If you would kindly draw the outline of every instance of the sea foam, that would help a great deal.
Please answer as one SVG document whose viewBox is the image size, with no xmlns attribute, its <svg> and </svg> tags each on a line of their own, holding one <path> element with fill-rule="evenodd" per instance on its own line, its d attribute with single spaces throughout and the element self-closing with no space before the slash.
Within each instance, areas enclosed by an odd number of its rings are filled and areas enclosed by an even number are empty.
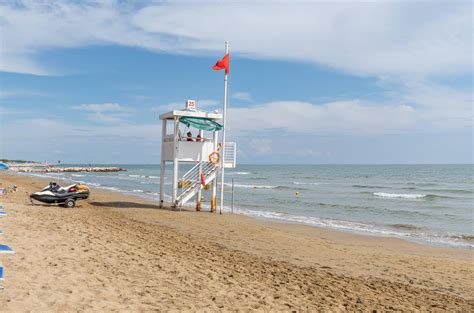
<svg viewBox="0 0 474 313">
<path fill-rule="evenodd" d="M 380 192 L 376 192 L 372 194 L 375 196 L 386 198 L 397 198 L 414 199 L 423 198 L 427 196 L 426 194 L 404 194 L 388 193 Z"/>
<path fill-rule="evenodd" d="M 474 246 L 471 240 L 473 236 L 458 235 L 454 235 L 446 233 L 438 233 L 440 234 L 421 232 L 422 228 L 417 227 L 413 225 L 402 225 L 398 224 L 394 225 L 388 225 L 386 226 L 400 229 L 400 231 L 390 229 L 382 226 L 362 223 L 308 216 L 304 216 L 292 215 L 285 213 L 266 211 L 260 211 L 245 209 L 235 209 L 236 213 L 253 217 L 286 222 L 302 224 L 351 232 L 370 235 L 392 237 L 428 242 L 435 244 L 449 245 L 458 247 L 473 248 Z"/>
<path fill-rule="evenodd" d="M 278 186 L 268 185 L 256 185 L 238 184 L 234 184 L 234 187 L 241 188 L 259 189 L 271 189 L 278 188 Z M 226 186 L 232 186 L 232 184 L 226 183 L 223 184 Z"/>
</svg>

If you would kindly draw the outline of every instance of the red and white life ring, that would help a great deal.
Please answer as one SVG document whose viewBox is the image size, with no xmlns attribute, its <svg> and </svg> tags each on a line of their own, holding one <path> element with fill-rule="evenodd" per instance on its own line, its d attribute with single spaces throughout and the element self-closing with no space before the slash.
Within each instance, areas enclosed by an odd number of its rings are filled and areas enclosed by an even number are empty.
<svg viewBox="0 0 474 313">
<path fill-rule="evenodd" d="M 213 164 L 218 164 L 220 159 L 220 157 L 219 153 L 215 152 L 212 152 L 209 156 L 209 162 Z"/>
</svg>

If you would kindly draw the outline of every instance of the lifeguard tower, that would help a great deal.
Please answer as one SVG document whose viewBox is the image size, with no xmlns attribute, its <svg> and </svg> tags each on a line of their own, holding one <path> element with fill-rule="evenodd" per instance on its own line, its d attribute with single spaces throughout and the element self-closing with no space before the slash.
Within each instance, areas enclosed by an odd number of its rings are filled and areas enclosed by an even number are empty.
<svg viewBox="0 0 474 313">
<path fill-rule="evenodd" d="M 176 110 L 160 115 L 162 122 L 162 133 L 160 185 L 160 206 L 164 205 L 165 196 L 164 187 L 167 162 L 172 162 L 173 166 L 172 171 L 171 207 L 180 208 L 196 195 L 196 211 L 201 209 L 202 189 L 211 189 L 212 194 L 211 203 L 211 212 L 216 212 L 217 177 L 223 165 L 226 168 L 236 168 L 236 142 L 226 142 L 223 150 L 218 142 L 218 134 L 223 126 L 217 122 L 223 118 L 222 114 L 202 111 L 196 109 L 196 104 L 194 100 L 187 100 L 185 110 Z M 184 163 L 192 166 L 185 174 L 179 177 L 179 166 Z M 180 125 L 185 125 L 190 131 L 194 132 L 194 136 L 189 136 L 180 129 Z"/>
</svg>

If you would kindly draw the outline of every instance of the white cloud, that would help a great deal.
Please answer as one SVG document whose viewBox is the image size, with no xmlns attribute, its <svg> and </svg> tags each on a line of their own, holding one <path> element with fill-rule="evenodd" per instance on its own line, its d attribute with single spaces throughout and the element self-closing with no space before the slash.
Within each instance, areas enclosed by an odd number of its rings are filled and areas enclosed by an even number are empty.
<svg viewBox="0 0 474 313">
<path fill-rule="evenodd" d="M 220 102 L 216 100 L 209 99 L 205 100 L 207 99 L 203 100 L 200 100 L 196 101 L 196 106 L 199 107 L 214 107 L 220 104 Z"/>
<path fill-rule="evenodd" d="M 145 162 L 159 162 L 155 155 L 160 151 L 161 125 L 157 123 L 137 125 L 123 123 L 119 125 L 112 125 L 108 124 L 96 126 L 85 125 L 77 120 L 60 121 L 43 118 L 36 118 L 32 119 L 20 119 L 13 121 L 8 121 L 1 125 L 0 140 L 0 155 L 8 155 L 29 156 L 36 160 L 50 159 L 54 160 L 61 150 L 61 159 L 77 162 L 98 162 L 106 163 L 113 162 L 127 162 L 139 160 L 145 160 Z"/>
<path fill-rule="evenodd" d="M 14 89 L 16 90 L 0 90 L 0 99 L 3 99 L 16 97 L 38 97 L 47 96 L 47 94 L 40 92 L 39 92 L 28 90 Z"/>
<path fill-rule="evenodd" d="M 133 23 L 148 32 L 169 34 L 180 39 L 174 48 L 181 51 L 184 47 L 199 51 L 220 50 L 224 39 L 230 40 L 232 51 L 253 57 L 289 59 L 327 65 L 342 70 L 358 74 L 420 74 L 460 70 L 471 62 L 470 29 L 471 14 L 467 8 L 440 4 L 436 7 L 431 3 L 411 5 L 407 3 L 298 3 L 288 3 L 195 4 L 153 5 L 142 9 L 133 18 Z M 194 13 L 199 6 L 199 14 Z"/>
<path fill-rule="evenodd" d="M 86 115 L 88 120 L 96 122 L 107 123 L 118 123 L 125 122 L 125 119 L 131 115 L 132 109 L 128 107 L 121 105 L 117 103 L 105 103 L 101 104 L 83 104 L 71 107 L 74 109 L 87 112 L 91 112 Z"/>
<path fill-rule="evenodd" d="M 37 54 L 50 48 L 68 48 L 107 43 L 135 46 L 148 47 L 149 37 L 145 32 L 137 31 L 129 24 L 128 12 L 121 12 L 115 1 L 97 2 L 93 1 L 74 3 L 63 1 L 47 1 L 41 2 L 24 1 L 20 3 L 0 4 L 1 31 L 3 44 L 1 50 L 2 57 L 0 61 L 1 70 L 6 71 L 44 75 L 55 74 L 55 70 L 43 67 L 36 59 Z M 160 40 L 152 40 L 157 44 Z"/>
<path fill-rule="evenodd" d="M 413 107 L 405 105 L 376 105 L 355 100 L 328 103 L 319 105 L 306 102 L 292 101 L 285 101 L 273 102 L 245 108 L 229 108 L 229 130 L 240 133 L 279 129 L 292 133 L 318 133 L 322 134 L 333 133 L 354 133 L 396 132 L 409 130 L 416 126 L 418 114 Z"/>
<path fill-rule="evenodd" d="M 424 125 L 425 129 L 429 129 L 440 132 L 451 129 L 472 129 L 473 121 L 473 96 L 472 91 L 462 91 L 446 86 L 427 82 L 413 81 L 407 83 L 400 95 L 402 101 L 409 103 L 414 103 L 422 113 L 420 116 L 420 124 Z"/>
<path fill-rule="evenodd" d="M 117 103 L 104 103 L 102 104 L 83 104 L 75 106 L 73 106 L 73 108 L 79 110 L 90 111 L 96 113 L 101 112 L 99 113 L 108 112 L 129 112 L 131 108 L 124 106 Z"/>
<path fill-rule="evenodd" d="M 229 108 L 228 113 L 230 131 L 242 134 L 268 130 L 281 130 L 292 133 L 343 134 L 386 134 L 415 132 L 420 134 L 427 133 L 446 132 L 460 130 L 469 130 L 472 125 L 473 117 L 472 104 L 472 94 L 433 84 L 417 82 L 405 86 L 401 100 L 391 102 L 377 103 L 359 100 L 342 101 L 319 104 L 296 101 L 280 101 L 261 104 L 249 107 Z"/>
<path fill-rule="evenodd" d="M 250 140 L 250 149 L 249 153 L 255 155 L 263 155 L 268 154 L 272 152 L 272 146 L 271 148 L 272 140 L 268 139 L 254 138 Z"/>
<path fill-rule="evenodd" d="M 235 99 L 244 101 L 249 102 L 253 101 L 252 100 L 250 93 L 246 92 L 236 92 L 231 95 L 231 97 Z"/>
<path fill-rule="evenodd" d="M 25 120 L 17 120 L 4 126 L 4 130 L 3 139 L 10 138 L 15 141 L 27 140 L 32 142 L 37 140 L 44 141 L 45 136 L 49 138 L 62 138 L 66 140 L 73 138 L 91 138 L 98 137 L 115 138 L 118 140 L 125 138 L 132 139 L 145 139 L 153 141 L 160 140 L 156 136 L 161 134 L 161 125 L 157 124 L 148 124 L 136 125 L 132 124 L 118 125 L 94 126 L 84 126 L 80 124 L 75 124 L 43 118 L 37 118 Z M 47 140 L 50 142 L 57 142 L 54 140 Z"/>
<path fill-rule="evenodd" d="M 0 12 L 3 39 L 1 69 L 7 71 L 41 74 L 53 73 L 55 69 L 44 68 L 35 58 L 37 54 L 51 48 L 67 48 L 98 44 L 114 44 L 139 47 L 164 52 L 192 54 L 205 54 L 221 52 L 224 39 L 230 40 L 232 53 L 254 58 L 294 60 L 324 65 L 354 74 L 379 76 L 390 75 L 407 76 L 411 75 L 424 76 L 431 74 L 469 72 L 472 64 L 472 10 L 469 2 L 362 2 L 285 2 L 194 3 L 182 2 L 149 4 L 140 8 L 114 1 L 98 2 L 93 1 L 74 3 L 63 1 L 45 1 L 40 3 L 26 1 L 21 4 L 2 4 Z"/>
</svg>

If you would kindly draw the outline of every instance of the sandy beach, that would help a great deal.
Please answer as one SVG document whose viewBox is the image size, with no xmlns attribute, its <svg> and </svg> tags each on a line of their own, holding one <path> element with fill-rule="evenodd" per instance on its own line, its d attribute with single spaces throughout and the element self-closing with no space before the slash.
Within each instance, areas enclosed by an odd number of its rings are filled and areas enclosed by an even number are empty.
<svg viewBox="0 0 474 313">
<path fill-rule="evenodd" d="M 5 269 L 5 289 L 0 291 L 0 311 L 217 311 L 372 311 L 472 311 L 474 271 L 472 250 L 421 245 L 397 239 L 357 235 L 300 225 L 269 222 L 231 214 L 217 215 L 187 211 L 180 212 L 158 209 L 157 203 L 136 197 L 93 189 L 90 200 L 79 202 L 75 209 L 30 204 L 28 194 L 43 187 L 48 180 L 1 173 L 0 180 L 2 188 L 18 185 L 18 191 L 0 198 L 8 214 L 0 223 L 5 234 L 0 241 L 16 249 L 16 254 L 0 257 Z"/>
</svg>

